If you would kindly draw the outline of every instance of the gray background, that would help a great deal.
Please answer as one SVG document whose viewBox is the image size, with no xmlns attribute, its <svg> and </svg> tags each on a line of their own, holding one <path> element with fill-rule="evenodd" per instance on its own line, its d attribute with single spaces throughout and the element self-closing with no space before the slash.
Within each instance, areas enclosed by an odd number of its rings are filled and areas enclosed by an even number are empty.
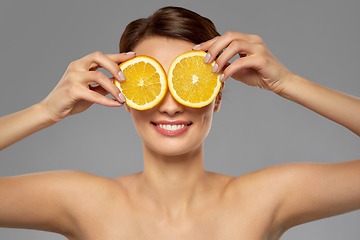
<svg viewBox="0 0 360 240">
<path fill-rule="evenodd" d="M 189 8 L 213 20 L 222 34 L 229 30 L 260 35 L 274 55 L 290 70 L 317 83 L 354 95 L 359 96 L 360 38 L 360 0 L 304 0 L 300 1 L 258 0 L 237 1 L 231 0 L 200 0 L 166 1 L 162 0 L 144 1 L 135 0 L 125 1 L 63 0 L 59 1 L 39 0 L 1 0 L 0 5 L 0 116 L 29 107 L 45 98 L 59 80 L 70 62 L 98 50 L 107 53 L 117 53 L 119 38 L 127 23 L 140 17 L 146 17 L 162 6 L 175 5 Z M 344 128 L 270 92 L 254 88 L 229 80 L 226 84 L 221 112 L 215 114 L 212 130 L 206 141 L 205 152 L 205 169 L 235 176 L 280 163 L 304 161 L 333 162 L 358 159 L 360 155 L 359 138 Z M 0 176 L 5 176 L 52 170 L 69 169 L 84 171 L 112 178 L 141 171 L 143 164 L 139 138 L 132 123 L 131 117 L 124 109 L 93 106 L 86 112 L 69 118 L 18 143 L 0 152 Z M 303 225 L 287 231 L 282 239 L 360 239 L 360 211 Z M 0 229 L 0 239 L 65 239 L 56 234 L 26 230 Z"/>
</svg>

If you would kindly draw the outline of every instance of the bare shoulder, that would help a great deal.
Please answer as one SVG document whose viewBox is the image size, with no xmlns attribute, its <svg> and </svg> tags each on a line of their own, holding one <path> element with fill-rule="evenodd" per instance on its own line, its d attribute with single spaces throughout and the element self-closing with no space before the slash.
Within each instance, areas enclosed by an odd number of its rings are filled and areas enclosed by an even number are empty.
<svg viewBox="0 0 360 240">
<path fill-rule="evenodd" d="M 125 198 L 125 189 L 121 182 L 117 181 L 113 179 L 84 172 L 72 171 L 66 171 L 57 173 L 63 176 L 60 178 L 64 178 L 64 183 L 63 187 L 68 189 L 66 191 L 72 196 L 77 198 L 71 199 L 71 196 L 69 200 L 76 207 L 77 204 L 83 205 L 93 205 L 90 207 L 101 206 L 105 203 L 114 200 L 118 201 L 122 198 Z"/>
<path fill-rule="evenodd" d="M 104 177 L 89 173 L 78 171 L 66 170 L 64 171 L 58 171 L 44 172 L 20 176 L 18 177 L 24 179 L 42 182 L 45 185 L 51 184 L 58 190 L 63 190 L 67 192 L 71 192 L 79 194 L 84 194 L 87 192 L 91 192 L 95 191 L 99 192 L 104 192 L 116 186 L 118 186 L 115 181 L 109 178 Z"/>
<path fill-rule="evenodd" d="M 23 175 L 8 177 L 1 177 L 1 185 L 15 192 L 25 193 L 36 196 L 44 196 L 44 194 L 54 195 L 58 196 L 62 195 L 64 199 L 72 197 L 90 194 L 95 191 L 99 193 L 107 191 L 118 186 L 114 180 L 88 173 L 77 171 L 52 171 L 48 172 L 42 172 Z"/>
<path fill-rule="evenodd" d="M 225 189 L 224 194 L 226 202 L 226 207 L 231 209 L 231 213 L 235 214 L 233 217 L 234 221 L 240 221 L 237 216 L 246 216 L 249 222 L 257 223 L 260 228 L 269 233 L 274 234 L 278 234 L 282 229 L 282 220 L 277 218 L 278 212 L 282 205 L 285 196 L 284 187 L 289 181 L 293 181 L 295 175 L 290 172 L 298 171 L 298 164 L 285 164 L 283 165 L 277 165 L 269 167 L 253 172 L 241 175 L 230 180 Z"/>
<path fill-rule="evenodd" d="M 125 214 L 128 204 L 127 192 L 124 183 L 117 181 L 117 180 L 88 173 L 71 171 L 62 173 L 63 177 L 67 178 L 67 182 L 64 186 L 70 187 L 67 191 L 67 195 L 65 198 L 65 205 L 67 206 L 68 212 L 73 222 L 72 236 L 83 236 L 83 234 L 91 232 L 95 227 L 99 226 L 99 222 L 103 223 L 107 223 L 110 219 L 114 219 L 113 214 L 118 213 Z"/>
<path fill-rule="evenodd" d="M 307 162 L 283 164 L 270 167 L 251 173 L 240 176 L 229 183 L 228 191 L 230 196 L 237 201 L 241 200 L 249 205 L 268 210 L 267 216 L 271 216 L 272 227 L 283 231 L 297 225 L 311 221 L 340 214 L 360 208 L 360 184 L 354 184 L 359 182 L 360 160 L 336 163 L 317 163 Z"/>
<path fill-rule="evenodd" d="M 113 180 L 108 178 L 102 177 L 87 173 L 75 171 L 52 171 L 9 177 L 0 177 L 0 196 L 8 196 L 5 198 L 0 198 L 0 227 L 27 228 L 56 232 L 64 234 L 70 233 L 76 231 L 76 223 L 80 222 L 79 220 L 87 216 L 88 209 L 93 210 L 89 212 L 101 212 L 105 200 L 111 201 L 124 199 L 121 186 Z"/>
<path fill-rule="evenodd" d="M 321 180 L 326 180 L 335 174 L 348 174 L 350 169 L 357 169 L 360 163 L 360 159 L 356 161 L 354 161 L 335 163 L 326 163 L 304 162 L 290 163 L 275 165 L 250 173 L 242 175 L 233 179 L 229 185 L 232 190 L 236 192 L 241 191 L 253 191 L 254 189 L 258 189 L 262 192 L 268 193 L 272 192 L 279 195 L 281 193 L 286 194 L 289 192 L 286 192 L 302 185 L 313 185 Z M 285 197 L 284 195 L 279 197 Z"/>
<path fill-rule="evenodd" d="M 304 172 L 306 168 L 315 167 L 310 163 L 289 163 L 287 164 L 283 164 L 271 166 L 260 170 L 242 175 L 233 179 L 229 185 L 234 191 L 243 191 L 256 189 L 260 189 L 265 192 L 267 188 L 271 191 L 274 191 L 275 189 L 283 186 L 284 181 L 291 181 L 291 179 L 296 180 L 296 173 Z"/>
<path fill-rule="evenodd" d="M 54 171 L 50 172 L 38 173 L 34 175 L 34 178 L 37 174 L 38 181 L 42 181 L 44 185 L 48 185 L 42 189 L 54 188 L 62 198 L 63 203 L 71 214 L 76 214 L 78 210 L 85 208 L 90 207 L 94 210 L 100 206 L 102 206 L 105 200 L 109 201 L 116 198 L 118 201 L 124 194 L 124 189 L 119 183 L 112 179 L 85 172 L 77 171 Z"/>
<path fill-rule="evenodd" d="M 245 174 L 235 178 L 229 183 L 228 190 L 235 197 L 240 195 L 243 196 L 252 196 L 256 198 L 260 197 L 266 199 L 266 201 L 271 202 L 274 206 L 278 206 L 285 198 L 287 193 L 287 189 L 291 188 L 303 180 L 303 174 L 311 169 L 317 168 L 319 164 L 307 163 L 288 163 L 286 164 L 274 165 L 257 171 Z"/>
</svg>

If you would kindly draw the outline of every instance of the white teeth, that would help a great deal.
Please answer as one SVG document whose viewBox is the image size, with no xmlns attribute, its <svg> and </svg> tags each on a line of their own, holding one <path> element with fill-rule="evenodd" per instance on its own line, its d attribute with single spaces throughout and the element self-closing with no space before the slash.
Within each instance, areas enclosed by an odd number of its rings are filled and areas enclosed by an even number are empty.
<svg viewBox="0 0 360 240">
<path fill-rule="evenodd" d="M 187 126 L 188 125 L 183 124 L 179 125 L 172 125 L 168 124 L 166 125 L 161 124 L 157 125 L 157 126 L 166 130 L 172 131 L 177 130 L 178 130 Z"/>
</svg>

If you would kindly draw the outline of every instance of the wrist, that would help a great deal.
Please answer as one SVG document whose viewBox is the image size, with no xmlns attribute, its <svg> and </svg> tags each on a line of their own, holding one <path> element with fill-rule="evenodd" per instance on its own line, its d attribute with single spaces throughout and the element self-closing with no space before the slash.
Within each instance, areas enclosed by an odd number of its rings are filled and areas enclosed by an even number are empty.
<svg viewBox="0 0 360 240">
<path fill-rule="evenodd" d="M 49 119 L 41 104 L 36 104 L 26 109 L 0 118 L 0 130 L 1 134 L 0 141 L 0 150 L 1 150 L 9 146 L 34 133 L 52 125 L 54 122 Z"/>
<path fill-rule="evenodd" d="M 295 96 L 298 92 L 298 91 L 301 87 L 307 80 L 298 75 L 294 74 L 290 74 L 277 90 L 278 91 L 274 91 L 276 94 L 280 96 L 289 100 L 294 100 Z"/>
<path fill-rule="evenodd" d="M 39 130 L 50 126 L 59 121 L 55 119 L 51 116 L 51 115 L 46 109 L 46 108 L 42 102 L 39 103 L 34 105 L 29 108 L 34 114 L 35 117 L 36 115 L 36 119 L 38 126 Z"/>
</svg>

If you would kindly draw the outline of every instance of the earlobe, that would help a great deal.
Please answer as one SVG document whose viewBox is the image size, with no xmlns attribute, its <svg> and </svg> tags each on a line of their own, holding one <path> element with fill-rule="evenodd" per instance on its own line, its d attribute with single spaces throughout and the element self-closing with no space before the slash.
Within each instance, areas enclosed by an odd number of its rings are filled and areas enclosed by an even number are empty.
<svg viewBox="0 0 360 240">
<path fill-rule="evenodd" d="M 131 113 L 131 109 L 125 102 L 124 106 L 127 112 Z"/>
<path fill-rule="evenodd" d="M 219 92 L 215 99 L 214 110 L 214 112 L 218 112 L 220 109 L 222 99 L 222 95 L 225 83 L 223 82 L 222 84 Z"/>
</svg>

